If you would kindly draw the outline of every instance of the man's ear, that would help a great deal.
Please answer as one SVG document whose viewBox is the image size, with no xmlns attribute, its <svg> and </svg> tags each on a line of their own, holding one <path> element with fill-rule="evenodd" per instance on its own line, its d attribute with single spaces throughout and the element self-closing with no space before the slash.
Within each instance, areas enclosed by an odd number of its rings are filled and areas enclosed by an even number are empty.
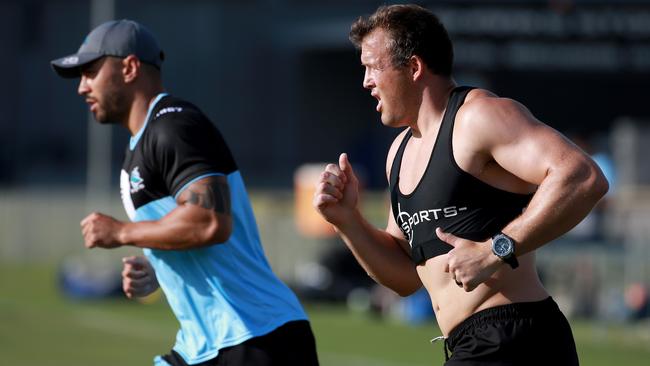
<svg viewBox="0 0 650 366">
<path fill-rule="evenodd" d="M 412 80 L 415 81 L 419 80 L 423 75 L 424 71 L 425 65 L 423 61 L 419 56 L 415 55 L 414 55 L 409 58 L 408 66 L 412 76 Z"/>
<path fill-rule="evenodd" d="M 141 62 L 135 55 L 129 55 L 122 60 L 122 73 L 125 83 L 130 83 L 134 81 L 138 77 L 140 72 Z"/>
</svg>

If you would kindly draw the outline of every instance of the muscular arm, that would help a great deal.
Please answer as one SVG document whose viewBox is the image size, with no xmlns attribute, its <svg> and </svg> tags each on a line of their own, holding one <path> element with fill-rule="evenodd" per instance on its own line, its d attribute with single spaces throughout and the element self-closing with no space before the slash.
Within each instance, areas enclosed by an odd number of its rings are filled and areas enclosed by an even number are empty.
<svg viewBox="0 0 650 366">
<path fill-rule="evenodd" d="M 538 188 L 525 212 L 504 228 L 503 232 L 514 238 L 518 244 L 516 254 L 521 255 L 534 250 L 568 231 L 582 220 L 606 192 L 608 188 L 608 184 L 601 171 L 590 157 L 552 128 L 536 120 L 529 111 L 520 104 L 512 100 L 500 98 L 480 98 L 468 111 L 466 117 L 475 119 L 471 124 L 474 136 L 478 136 L 477 146 L 500 167 L 524 181 L 538 185 Z"/>
<path fill-rule="evenodd" d="M 461 168 L 489 184 L 499 188 L 521 193 L 525 192 L 531 184 L 537 185 L 537 189 L 530 203 L 523 213 L 501 230 L 516 241 L 515 255 L 520 256 L 536 249 L 563 234 L 580 222 L 607 191 L 608 185 L 601 171 L 587 155 L 556 131 L 536 120 L 525 107 L 511 100 L 493 97 L 479 97 L 464 105 L 457 116 L 454 140 L 454 157 Z M 492 252 L 488 240 L 484 243 L 477 243 L 437 230 L 437 237 L 455 247 L 448 254 L 448 263 L 446 269 L 466 291 L 471 291 L 487 279 L 504 264 Z"/>
<path fill-rule="evenodd" d="M 95 247 L 112 248 L 124 245 L 131 245 L 143 248 L 170 250 L 176 250 L 189 249 L 226 241 L 231 234 L 232 220 L 230 213 L 230 194 L 227 179 L 223 176 L 209 176 L 193 183 L 178 195 L 176 201 L 179 205 L 159 220 L 125 223 L 99 213 L 94 213 L 85 218 L 81 223 L 86 247 L 90 248 Z"/>
<path fill-rule="evenodd" d="M 230 214 L 230 194 L 226 176 L 210 176 L 193 183 L 178 195 L 177 200 L 178 206 L 161 219 L 157 221 L 148 221 L 125 224 L 120 241 L 144 248 L 161 249 L 187 249 L 217 243 L 225 242 L 231 234 L 232 220 Z"/>
<path fill-rule="evenodd" d="M 338 165 L 330 164 L 322 175 L 314 197 L 314 205 L 324 218 L 334 225 L 337 231 L 362 267 L 375 281 L 389 288 L 402 296 L 406 296 L 414 292 L 422 286 L 414 265 L 404 248 L 407 244 L 390 214 L 388 227 L 385 231 L 375 228 L 362 216 L 357 207 L 358 195 L 358 182 L 346 155 L 342 155 Z"/>
</svg>

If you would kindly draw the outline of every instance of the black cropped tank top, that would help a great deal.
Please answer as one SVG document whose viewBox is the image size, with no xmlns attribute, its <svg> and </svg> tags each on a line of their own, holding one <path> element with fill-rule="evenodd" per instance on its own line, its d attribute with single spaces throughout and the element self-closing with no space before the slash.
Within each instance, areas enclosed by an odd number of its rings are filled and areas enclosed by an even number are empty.
<svg viewBox="0 0 650 366">
<path fill-rule="evenodd" d="M 453 248 L 438 238 L 434 230 L 439 227 L 444 231 L 472 241 L 484 241 L 496 234 L 506 225 L 521 213 L 532 198 L 532 194 L 518 194 L 505 191 L 488 185 L 460 168 L 453 157 L 452 138 L 455 116 L 471 87 L 457 87 L 452 91 L 428 165 L 423 176 L 413 192 L 406 196 L 399 191 L 399 176 L 404 150 L 413 133 L 409 130 L 402 141 L 392 163 L 389 184 L 393 214 L 395 219 L 411 246 L 411 256 L 414 264 L 420 264 L 430 258 L 445 254 Z"/>
</svg>

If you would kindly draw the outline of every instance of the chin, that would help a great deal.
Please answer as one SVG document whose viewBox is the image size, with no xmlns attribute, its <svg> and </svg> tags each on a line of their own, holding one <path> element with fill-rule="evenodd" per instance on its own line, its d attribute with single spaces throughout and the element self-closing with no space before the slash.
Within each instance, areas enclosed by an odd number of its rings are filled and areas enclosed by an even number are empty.
<svg viewBox="0 0 650 366">
<path fill-rule="evenodd" d="M 105 125 L 113 124 L 117 124 L 117 118 L 106 113 L 95 113 L 94 116 L 95 120 L 100 124 Z"/>
<path fill-rule="evenodd" d="M 107 124 L 109 123 L 105 115 L 99 114 L 95 114 L 94 117 L 97 122 L 101 124 Z"/>
<path fill-rule="evenodd" d="M 102 116 L 95 116 L 95 120 L 100 124 L 105 125 L 113 124 L 116 123 L 112 121 L 106 117 Z"/>
<path fill-rule="evenodd" d="M 388 117 L 382 114 L 381 119 L 381 121 L 384 126 L 391 127 L 400 127 L 400 124 L 395 119 L 391 118 Z"/>
</svg>

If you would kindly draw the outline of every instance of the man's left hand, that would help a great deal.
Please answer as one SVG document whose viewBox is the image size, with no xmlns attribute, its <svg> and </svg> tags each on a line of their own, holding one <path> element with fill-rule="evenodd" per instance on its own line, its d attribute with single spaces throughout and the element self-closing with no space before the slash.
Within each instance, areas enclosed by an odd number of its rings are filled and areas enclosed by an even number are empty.
<svg viewBox="0 0 650 366">
<path fill-rule="evenodd" d="M 468 292 L 472 291 L 480 284 L 484 282 L 492 276 L 499 268 L 502 264 L 502 261 L 492 253 L 490 240 L 483 242 L 476 242 L 458 237 L 452 234 L 443 232 L 440 228 L 436 228 L 436 233 L 439 239 L 449 244 L 454 248 L 448 254 L 448 261 L 445 271 L 451 274 L 456 284 Z"/>
<path fill-rule="evenodd" d="M 122 243 L 119 241 L 118 234 L 124 223 L 104 214 L 94 212 L 81 221 L 81 227 L 84 240 L 84 244 L 86 248 L 92 248 L 96 247 L 107 248 L 116 248 L 122 246 Z"/>
</svg>

